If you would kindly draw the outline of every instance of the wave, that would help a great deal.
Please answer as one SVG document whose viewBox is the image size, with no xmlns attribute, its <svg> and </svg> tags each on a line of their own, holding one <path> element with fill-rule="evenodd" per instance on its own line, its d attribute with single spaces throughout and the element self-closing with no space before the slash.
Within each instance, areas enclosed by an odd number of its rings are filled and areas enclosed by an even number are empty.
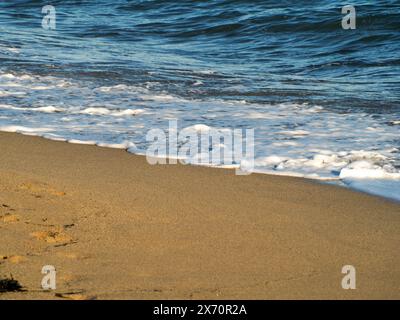
<svg viewBox="0 0 400 320">
<path fill-rule="evenodd" d="M 228 128 L 255 128 L 256 171 L 294 175 L 341 182 L 358 187 L 371 184 L 365 181 L 387 181 L 373 184 L 372 190 L 382 190 L 398 180 L 400 161 L 398 130 L 400 115 L 399 67 L 400 35 L 400 2 L 393 0 L 383 0 L 376 3 L 357 1 L 357 30 L 341 29 L 341 4 L 330 1 L 275 1 L 213 0 L 205 2 L 160 0 L 138 1 L 113 0 L 52 1 L 57 10 L 57 30 L 47 31 L 41 28 L 41 1 L 29 0 L 0 1 L 0 126 L 2 130 L 38 135 L 57 140 L 125 148 L 137 154 L 147 149 L 146 132 L 152 128 L 167 128 L 169 119 L 177 119 L 181 127 L 206 126 L 222 130 Z"/>
<path fill-rule="evenodd" d="M 50 34 L 40 28 L 40 1 L 1 1 L 0 6 L 0 27 L 4 31 L 0 44 L 0 59 L 3 70 L 14 72 L 33 72 L 38 74 L 96 81 L 105 85 L 122 83 L 131 85 L 154 81 L 167 92 L 186 97 L 201 96 L 238 99 L 243 98 L 257 102 L 264 101 L 271 103 L 287 101 L 300 103 L 307 102 L 337 108 L 350 103 L 356 108 L 360 99 L 365 97 L 369 105 L 385 100 L 390 108 L 397 107 L 400 95 L 396 85 L 399 75 L 397 54 L 400 50 L 400 5 L 398 1 L 388 0 L 373 4 L 367 1 L 357 1 L 357 31 L 350 31 L 341 29 L 341 6 L 330 1 L 268 1 L 239 1 L 215 0 L 204 3 L 189 1 L 174 2 L 157 0 L 136 2 L 96 0 L 63 3 L 55 2 L 58 14 L 57 30 Z M 344 78 L 353 90 L 339 90 Z M 201 74 L 201 70 L 213 70 L 212 74 Z M 232 85 L 243 90 L 228 90 Z M 193 83 L 202 83 L 194 90 Z"/>
<path fill-rule="evenodd" d="M 212 98 L 190 99 L 174 95 L 168 92 L 155 90 L 153 84 L 97 86 L 93 82 L 27 74 L 0 73 L 0 91 L 8 94 L 2 98 L 5 103 L 0 104 L 0 130 L 40 136 L 54 140 L 124 149 L 134 153 L 145 154 L 149 144 L 145 137 L 150 129 L 169 130 L 169 120 L 177 119 L 180 129 L 186 128 L 196 132 L 244 128 L 254 129 L 255 172 L 283 175 L 292 175 L 327 181 L 331 180 L 354 185 L 355 180 L 377 180 L 400 181 L 400 142 L 398 138 L 398 115 L 391 113 L 368 113 L 362 110 L 350 110 L 346 112 L 336 112 L 322 106 L 310 104 L 284 103 L 270 104 Z M 186 159 L 187 163 L 198 164 L 195 157 Z M 369 192 L 375 193 L 379 191 L 370 188 Z M 365 184 L 357 183 L 358 189 Z M 237 168 L 242 165 L 238 163 L 233 166 Z M 221 162 L 220 167 L 227 167 Z"/>
</svg>

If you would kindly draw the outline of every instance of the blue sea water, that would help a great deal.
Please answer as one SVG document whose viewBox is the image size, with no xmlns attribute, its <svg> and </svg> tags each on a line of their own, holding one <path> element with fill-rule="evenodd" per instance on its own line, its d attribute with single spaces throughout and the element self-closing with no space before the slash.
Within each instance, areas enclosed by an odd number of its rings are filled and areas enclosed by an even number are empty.
<svg viewBox="0 0 400 320">
<path fill-rule="evenodd" d="M 168 120 L 177 118 L 181 127 L 204 125 L 214 128 L 255 128 L 256 171 L 331 180 L 380 195 L 400 200 L 400 1 L 389 0 L 344 2 L 323 0 L 318 1 L 222 0 L 198 1 L 124 0 L 50 1 L 56 10 L 56 30 L 42 29 L 42 8 L 49 1 L 29 0 L 2 0 L 0 7 L 0 130 L 42 135 L 48 138 L 123 147 L 137 153 L 147 149 L 146 132 L 153 128 L 168 128 Z M 357 8 L 356 30 L 343 30 L 341 7 L 349 3 Z"/>
</svg>

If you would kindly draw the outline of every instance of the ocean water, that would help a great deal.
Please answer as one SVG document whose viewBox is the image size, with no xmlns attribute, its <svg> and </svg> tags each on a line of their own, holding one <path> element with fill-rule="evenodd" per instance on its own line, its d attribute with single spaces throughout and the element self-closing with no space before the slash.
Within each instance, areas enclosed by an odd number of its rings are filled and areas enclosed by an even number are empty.
<svg viewBox="0 0 400 320">
<path fill-rule="evenodd" d="M 120 0 L 50 1 L 57 11 L 56 30 L 42 29 L 42 8 L 49 1 L 29 0 L 2 0 L 0 7 L 0 130 L 42 136 L 51 139 L 121 148 L 136 153 L 144 153 L 148 146 L 145 137 L 150 128 L 168 128 L 168 120 L 177 119 L 181 128 L 199 125 L 220 129 L 235 128 L 254 128 L 255 172 L 300 176 L 330 181 L 400 201 L 400 1 L 389 0 L 371 1 L 353 1 L 357 11 L 357 30 L 343 30 L 341 26 L 341 7 L 350 3 L 328 0 L 311 1 L 229 0 L 190 1 L 147 0 L 137 1 Z"/>
</svg>

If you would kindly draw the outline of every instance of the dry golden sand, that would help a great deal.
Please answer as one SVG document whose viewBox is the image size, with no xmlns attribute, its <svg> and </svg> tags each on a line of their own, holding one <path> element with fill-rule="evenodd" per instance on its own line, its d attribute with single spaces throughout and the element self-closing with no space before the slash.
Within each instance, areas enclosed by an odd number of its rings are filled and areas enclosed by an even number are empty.
<svg viewBox="0 0 400 320">
<path fill-rule="evenodd" d="M 177 165 L 149 166 L 144 157 L 129 155 L 126 151 L 48 141 L 35 137 L 0 133 L 0 277 L 12 275 L 28 291 L 0 294 L 0 299 L 224 299 L 278 299 L 282 298 L 341 299 L 400 298 L 400 205 L 375 197 L 302 179 L 263 175 L 235 176 L 234 171 Z M 41 291 L 41 270 L 44 265 L 54 265 L 57 270 L 57 290 Z M 357 272 L 357 290 L 341 289 L 342 265 L 355 265 Z"/>
</svg>

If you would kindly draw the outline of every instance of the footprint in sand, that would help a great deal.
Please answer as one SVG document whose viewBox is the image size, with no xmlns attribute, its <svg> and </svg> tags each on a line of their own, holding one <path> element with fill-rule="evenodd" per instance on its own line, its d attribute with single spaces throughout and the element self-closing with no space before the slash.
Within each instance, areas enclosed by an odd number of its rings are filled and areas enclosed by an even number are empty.
<svg viewBox="0 0 400 320">
<path fill-rule="evenodd" d="M 69 243 L 73 241 L 72 237 L 61 231 L 37 231 L 39 232 L 35 232 L 31 233 L 31 237 L 32 236 L 38 240 L 43 241 L 49 243 Z"/>
<path fill-rule="evenodd" d="M 7 255 L 0 255 L 0 260 L 5 261 L 9 261 L 10 263 L 17 264 L 24 262 L 28 260 L 26 257 L 17 255 L 5 256 Z"/>
<path fill-rule="evenodd" d="M 70 293 L 56 293 L 55 296 L 61 298 L 72 300 L 95 300 L 96 298 L 96 296 L 91 296 L 80 293 L 68 292 Z"/>
<path fill-rule="evenodd" d="M 22 256 L 14 255 L 15 256 L 11 256 L 8 258 L 8 262 L 9 261 L 14 264 L 18 264 L 24 262 L 28 260 L 27 258 Z"/>
<path fill-rule="evenodd" d="M 15 214 L 10 214 L 8 213 L 3 216 L 0 216 L 0 220 L 5 223 L 12 223 L 20 221 L 20 217 L 19 216 Z"/>
<path fill-rule="evenodd" d="M 17 222 L 20 220 L 20 216 L 15 214 L 10 213 L 10 211 L 15 211 L 15 209 L 11 208 L 9 205 L 3 204 L 0 206 L 0 221 L 7 223 Z M 4 213 L 1 212 L 2 210 Z"/>
<path fill-rule="evenodd" d="M 10 206 L 6 204 L 2 204 L 0 207 L 0 210 L 14 211 L 16 210 L 10 207 Z"/>
<path fill-rule="evenodd" d="M 65 258 L 73 260 L 81 260 L 88 259 L 89 257 L 89 255 L 84 255 L 72 252 L 58 252 L 57 255 L 58 256 L 61 258 Z"/>
<path fill-rule="evenodd" d="M 27 182 L 20 185 L 19 188 L 23 190 L 27 190 L 31 192 L 36 197 L 40 197 L 42 193 L 54 196 L 65 196 L 66 194 L 65 192 L 57 190 L 51 187 L 46 184 L 40 183 L 31 182 Z"/>
</svg>

